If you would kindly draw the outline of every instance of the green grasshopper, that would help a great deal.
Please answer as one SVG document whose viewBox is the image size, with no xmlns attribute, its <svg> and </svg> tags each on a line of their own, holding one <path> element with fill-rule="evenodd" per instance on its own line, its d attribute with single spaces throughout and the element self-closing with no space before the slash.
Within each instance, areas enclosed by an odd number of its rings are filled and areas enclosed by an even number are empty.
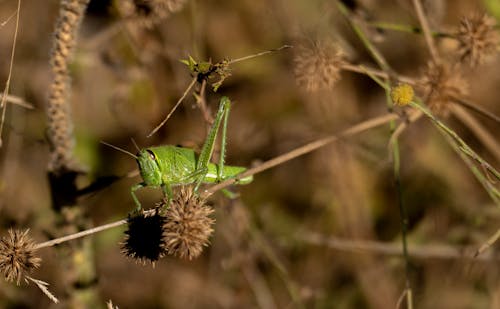
<svg viewBox="0 0 500 309">
<path fill-rule="evenodd" d="M 247 169 L 244 167 L 224 165 L 227 127 L 228 117 L 231 103 L 227 97 L 222 97 L 220 103 L 218 111 L 211 127 L 199 156 L 196 155 L 193 149 L 180 147 L 169 145 L 151 147 L 140 150 L 135 157 L 136 158 L 143 181 L 131 187 L 131 194 L 136 206 L 137 211 L 141 211 L 142 207 L 135 193 L 139 189 L 145 187 L 160 187 L 170 203 L 173 198 L 172 186 L 195 184 L 194 192 L 197 192 L 199 187 L 202 183 L 207 184 L 220 182 L 230 178 L 235 177 Z M 219 164 L 210 163 L 213 152 L 218 131 L 222 123 L 222 128 L 220 156 Z M 247 184 L 253 181 L 252 175 L 238 179 L 237 184 Z"/>
</svg>

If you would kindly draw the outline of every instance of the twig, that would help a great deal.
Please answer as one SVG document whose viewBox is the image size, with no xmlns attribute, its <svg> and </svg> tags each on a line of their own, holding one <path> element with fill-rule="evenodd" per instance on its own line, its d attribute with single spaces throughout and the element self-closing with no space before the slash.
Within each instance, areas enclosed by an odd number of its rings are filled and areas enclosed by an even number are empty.
<svg viewBox="0 0 500 309">
<path fill-rule="evenodd" d="M 494 234 L 483 244 L 480 247 L 474 254 L 473 257 L 476 258 L 483 253 L 489 248 L 490 248 L 492 244 L 496 242 L 500 237 L 500 229 L 498 229 L 495 234 Z"/>
<path fill-rule="evenodd" d="M 0 125 L 0 146 L 1 148 L 3 143 L 2 136 L 5 119 L 7 105 L 6 107 L 6 103 L 7 97 L 10 87 L 15 52 L 17 40 L 18 31 L 19 27 L 20 12 L 21 4 L 21 0 L 18 0 L 18 3 L 16 15 L 16 21 L 14 35 L 12 44 L 10 61 L 9 66 L 9 71 L 7 79 L 0 103 L 0 108 L 2 108 L 1 120 Z"/>
<path fill-rule="evenodd" d="M 403 256 L 399 243 L 393 243 L 365 240 L 339 238 L 310 232 L 308 233 L 301 232 L 296 234 L 298 239 L 310 244 L 326 246 L 326 247 L 337 250 L 358 253 L 362 252 L 393 256 Z M 481 261 L 485 262 L 496 261 L 500 261 L 500 256 L 489 254 L 476 257 L 466 253 L 470 248 L 458 248 L 446 245 L 409 245 L 409 255 L 414 258 L 425 259 L 459 260 L 470 261 Z"/>
<path fill-rule="evenodd" d="M 413 0 L 413 3 L 420 23 L 422 27 L 423 33 L 432 58 L 435 63 L 437 64 L 441 63 L 441 61 L 434 42 L 433 39 L 431 31 L 420 0 Z"/>
<path fill-rule="evenodd" d="M 498 137 L 496 138 L 489 133 L 476 118 L 470 114 L 464 109 L 460 106 L 456 105 L 453 105 L 451 110 L 454 115 L 469 128 L 472 132 L 483 144 L 493 155 L 498 162 L 500 159 L 500 145 L 497 143 Z"/>
<path fill-rule="evenodd" d="M 149 138 L 157 132 L 168 120 L 176 109 L 181 103 L 195 84 L 197 80 L 197 77 L 194 77 L 191 82 L 185 90 L 183 94 L 168 114 L 161 123 L 154 128 L 147 136 Z"/>
<path fill-rule="evenodd" d="M 284 45 L 278 48 L 268 50 L 254 54 L 238 58 L 230 60 L 226 63 L 230 64 L 228 65 L 243 61 L 258 57 L 268 54 L 280 51 L 284 49 L 292 48 L 292 46 L 290 45 Z"/>
<path fill-rule="evenodd" d="M 27 109 L 34 109 L 34 106 L 30 103 L 26 102 L 23 98 L 16 96 L 8 94 L 6 96 L 6 101 L 9 103 L 23 107 Z M 0 95 L 3 96 L 3 93 L 0 92 Z"/>
<path fill-rule="evenodd" d="M 500 117 L 485 109 L 477 105 L 460 98 L 452 97 L 453 103 L 455 103 L 461 105 L 486 117 L 494 121 L 498 124 L 500 124 Z"/>
<path fill-rule="evenodd" d="M 424 114 L 420 111 L 418 110 L 414 110 L 409 116 L 407 121 L 402 123 L 395 129 L 390 138 L 388 145 L 389 148 L 392 147 L 399 137 L 401 135 L 408 125 L 418 120 Z"/>
<path fill-rule="evenodd" d="M 362 65 L 357 65 L 346 63 L 342 63 L 341 66 L 343 70 L 349 71 L 362 74 L 371 74 L 375 76 L 388 79 L 389 78 L 389 74 L 381 70 L 366 67 Z M 406 83 L 412 85 L 416 85 L 417 82 L 412 78 L 400 75 L 395 75 L 394 77 L 400 82 Z"/>
<path fill-rule="evenodd" d="M 367 130 L 387 123 L 399 117 L 397 114 L 389 114 L 387 115 L 381 116 L 362 122 L 343 131 L 336 135 L 332 135 L 312 142 L 279 156 L 265 162 L 240 174 L 235 177 L 224 181 L 205 190 L 202 196 L 207 197 L 214 193 L 231 185 L 238 181 L 239 179 L 253 175 L 261 172 L 281 164 L 325 146 L 337 141 L 341 138 L 353 135 Z"/>
<path fill-rule="evenodd" d="M 34 249 L 39 249 L 53 246 L 72 240 L 79 238 L 97 233 L 102 231 L 122 225 L 127 223 L 127 219 L 123 219 L 118 221 L 103 225 L 89 229 L 76 233 L 58 238 L 35 245 Z"/>
</svg>

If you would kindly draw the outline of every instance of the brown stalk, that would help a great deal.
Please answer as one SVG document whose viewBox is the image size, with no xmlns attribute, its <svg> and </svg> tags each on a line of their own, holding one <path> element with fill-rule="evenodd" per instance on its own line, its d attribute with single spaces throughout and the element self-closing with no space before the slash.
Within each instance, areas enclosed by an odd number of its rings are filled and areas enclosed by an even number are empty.
<svg viewBox="0 0 500 309">
<path fill-rule="evenodd" d="M 413 0 L 413 3 L 420 23 L 422 27 L 423 33 L 432 58 L 436 64 L 440 64 L 441 60 L 436 48 L 426 15 L 425 14 L 420 0 Z"/>
<path fill-rule="evenodd" d="M 7 79 L 4 90 L 2 94 L 0 106 L 2 110 L 0 125 L 0 148 L 3 142 L 1 137 L 2 137 L 3 128 L 5 120 L 6 110 L 7 106 L 6 103 L 7 97 L 9 93 L 12 71 L 17 40 L 18 31 L 19 27 L 20 10 L 21 4 L 21 0 L 18 0 L 18 3 L 16 17 L 16 21 L 13 41 L 12 44 L 10 60 L 9 65 L 9 71 Z"/>
<path fill-rule="evenodd" d="M 460 106 L 455 104 L 451 106 L 451 112 L 463 123 L 469 128 L 472 132 L 483 144 L 493 155 L 497 161 L 500 160 L 500 146 L 497 142 L 498 138 L 496 138 L 489 133 L 477 119 L 466 110 Z"/>
<path fill-rule="evenodd" d="M 337 250 L 358 253 L 366 252 L 367 253 L 375 253 L 383 255 L 396 256 L 402 256 L 401 246 L 397 243 L 392 243 L 354 239 L 346 239 L 323 235 L 316 233 L 299 233 L 299 239 L 307 243 L 325 246 Z M 471 254 L 467 254 L 467 250 L 462 249 L 446 245 L 410 245 L 409 255 L 415 258 L 423 259 L 460 260 L 468 261 L 475 260 L 484 262 L 500 260 L 499 256 L 492 254 L 483 255 L 475 257 Z M 500 231 L 496 233 L 500 234 Z"/>
<path fill-rule="evenodd" d="M 267 161 L 238 175 L 237 177 L 224 181 L 205 190 L 202 196 L 207 197 L 216 192 L 233 184 L 242 178 L 260 173 L 266 170 L 282 164 L 293 159 L 313 151 L 337 141 L 342 138 L 360 133 L 367 130 L 387 123 L 400 117 L 395 114 L 387 114 L 387 115 L 376 117 L 360 123 L 345 130 L 336 135 L 332 135 L 309 143 L 284 154 Z"/>
</svg>

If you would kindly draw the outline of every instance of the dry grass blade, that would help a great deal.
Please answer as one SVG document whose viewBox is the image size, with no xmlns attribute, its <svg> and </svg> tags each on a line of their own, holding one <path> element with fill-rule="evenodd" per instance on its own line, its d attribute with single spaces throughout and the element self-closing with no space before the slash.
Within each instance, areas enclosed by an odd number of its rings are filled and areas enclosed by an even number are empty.
<svg viewBox="0 0 500 309">
<path fill-rule="evenodd" d="M 18 0 L 18 5 L 16 13 L 16 21 L 13 41 L 12 44 L 10 60 L 9 67 L 9 71 L 7 79 L 0 103 L 0 108 L 2 109 L 1 113 L 0 128 L 0 146 L 1 148 L 3 143 L 2 136 L 5 119 L 6 111 L 6 107 L 7 96 L 9 92 L 13 65 L 18 33 L 19 27 L 20 12 L 21 4 L 21 0 Z"/>
</svg>

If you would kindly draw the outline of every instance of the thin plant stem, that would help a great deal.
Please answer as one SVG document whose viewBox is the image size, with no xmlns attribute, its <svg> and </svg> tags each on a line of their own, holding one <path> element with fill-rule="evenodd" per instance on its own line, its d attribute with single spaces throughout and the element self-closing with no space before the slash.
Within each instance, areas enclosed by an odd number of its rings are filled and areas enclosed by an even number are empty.
<svg viewBox="0 0 500 309">
<path fill-rule="evenodd" d="M 233 64 L 239 62 L 240 62 L 258 57 L 272 53 L 280 51 L 285 49 L 292 48 L 292 46 L 290 45 L 284 45 L 278 48 L 268 50 L 254 54 L 238 58 L 230 60 L 226 63 L 230 64 L 228 65 Z"/>
<path fill-rule="evenodd" d="M 51 240 L 35 245 L 34 249 L 39 249 L 53 246 L 69 241 L 90 235 L 109 229 L 122 225 L 126 224 L 128 220 L 125 219 L 103 225 L 92 228 L 76 233 L 65 236 Z"/>
<path fill-rule="evenodd" d="M 155 127 L 147 136 L 149 138 L 157 132 L 168 120 L 177 108 L 185 98 L 189 92 L 193 87 L 197 81 L 197 77 L 193 77 L 193 79 L 185 90 L 183 94 L 179 99 L 171 110 L 167 115 L 162 121 L 162 122 Z"/>
<path fill-rule="evenodd" d="M 500 229 L 498 229 L 485 243 L 480 246 L 474 254 L 474 258 L 476 258 L 490 248 L 492 244 L 496 242 L 500 237 Z"/>
<path fill-rule="evenodd" d="M 428 21 L 423 10 L 423 8 L 420 0 L 413 0 L 413 4 L 415 8 L 417 16 L 422 27 L 423 32 L 425 40 L 429 49 L 431 56 L 434 62 L 437 64 L 441 63 L 441 60 L 436 48 L 435 44 L 433 40 L 432 33 L 430 29 Z"/>
<path fill-rule="evenodd" d="M 16 96 L 8 94 L 6 96 L 6 102 L 11 103 L 9 104 L 17 105 L 24 108 L 29 109 L 34 109 L 34 106 L 30 103 L 26 102 L 23 98 Z M 3 96 L 4 94 L 0 92 L 0 96 Z"/>
<path fill-rule="evenodd" d="M 16 15 L 16 20 L 14 34 L 11 51 L 9 66 L 9 70 L 8 75 L 3 93 L 1 98 L 0 107 L 2 108 L 0 124 L 0 148 L 3 144 L 2 136 L 5 119 L 7 105 L 6 104 L 7 97 L 9 92 L 12 73 L 13 66 L 16 47 L 20 16 L 21 0 L 18 0 L 18 3 Z"/>
<path fill-rule="evenodd" d="M 500 205 L 500 193 L 492 184 L 492 182 L 500 180 L 500 173 L 487 162 L 474 152 L 454 131 L 450 129 L 439 120 L 432 115 L 425 107 L 413 102 L 410 105 L 422 111 L 436 126 L 445 137 L 448 142 L 456 152 L 457 152 L 486 190 L 494 202 L 498 205 Z M 477 166 L 473 164 L 471 160 L 473 160 L 480 164 L 480 166 L 497 179 L 495 180 L 489 180 L 488 174 L 484 174 L 479 170 Z"/>
<path fill-rule="evenodd" d="M 408 250 L 408 245 L 407 238 L 409 221 L 407 211 L 403 199 L 400 172 L 401 161 L 400 158 L 400 151 L 398 138 L 399 134 L 397 134 L 398 129 L 404 130 L 404 123 L 397 128 L 394 120 L 390 122 L 391 136 L 389 144 L 392 149 L 394 181 L 396 189 L 400 218 L 401 232 L 401 236 L 403 255 L 405 262 L 405 271 L 406 285 L 405 292 L 407 308 L 410 309 L 414 306 L 411 299 L 412 291 L 410 277 L 410 260 Z M 385 86 L 386 99 L 388 108 L 392 111 L 393 105 L 390 94 L 390 89 Z"/>
<path fill-rule="evenodd" d="M 319 233 L 306 231 L 301 231 L 295 235 L 297 240 L 313 245 L 324 246 L 336 250 L 357 253 L 366 253 L 383 255 L 400 257 L 404 257 L 402 252 L 400 243 L 388 242 L 384 242 L 369 240 L 351 239 L 341 238 L 329 235 L 324 235 Z M 456 247 L 444 244 L 420 245 L 414 244 L 410 244 L 408 254 L 415 259 L 453 260 L 474 261 L 488 262 L 495 261 L 500 261 L 500 255 L 490 252 L 475 257 L 470 253 L 475 249 L 471 247 Z"/>
<path fill-rule="evenodd" d="M 495 180 L 500 180 L 500 173 L 487 162 L 476 153 L 467 145 L 463 139 L 459 137 L 456 133 L 445 125 L 439 120 L 432 115 L 426 108 L 414 102 L 410 103 L 410 105 L 416 108 L 421 110 L 425 115 L 429 117 L 436 126 L 441 129 L 457 143 L 457 145 L 462 152 L 474 160 L 479 163 L 497 179 Z"/>
<path fill-rule="evenodd" d="M 471 110 L 496 122 L 496 124 L 500 124 L 500 117 L 485 109 L 480 106 L 477 105 L 463 99 L 454 97 L 450 99 L 452 99 L 454 103 L 466 107 L 466 108 Z"/>
<path fill-rule="evenodd" d="M 336 1 L 337 6 L 340 11 L 351 25 L 353 29 L 360 39 L 365 46 L 374 58 L 375 60 L 383 70 L 392 74 L 392 70 L 387 62 L 380 52 L 373 46 L 364 33 L 360 27 L 355 23 L 353 18 L 350 18 L 350 14 L 348 8 L 340 1 Z"/>
<path fill-rule="evenodd" d="M 466 110 L 458 105 L 453 105 L 451 111 L 456 118 L 457 118 L 471 130 L 472 132 L 493 155 L 497 161 L 500 161 L 500 146 L 497 142 L 498 138 L 491 135 L 476 118 L 472 115 Z"/>
<path fill-rule="evenodd" d="M 293 159 L 306 154 L 337 141 L 348 136 L 354 135 L 381 125 L 386 124 L 392 120 L 397 119 L 399 116 L 395 114 L 389 114 L 370 119 L 353 126 L 343 131 L 336 135 L 331 135 L 309 143 L 284 154 L 280 155 L 242 173 L 233 178 L 224 181 L 211 187 L 204 191 L 203 196 L 206 197 L 233 184 L 242 178 L 257 174 L 274 167 L 282 164 Z"/>
<path fill-rule="evenodd" d="M 407 25 L 405 24 L 400 24 L 384 22 L 367 22 L 367 25 L 371 26 L 377 29 L 386 30 L 390 30 L 404 32 L 417 34 L 421 34 L 423 33 L 422 28 L 414 26 Z M 438 31 L 431 31 L 431 33 L 433 37 L 444 38 L 456 38 L 451 34 L 446 32 Z"/>
</svg>

